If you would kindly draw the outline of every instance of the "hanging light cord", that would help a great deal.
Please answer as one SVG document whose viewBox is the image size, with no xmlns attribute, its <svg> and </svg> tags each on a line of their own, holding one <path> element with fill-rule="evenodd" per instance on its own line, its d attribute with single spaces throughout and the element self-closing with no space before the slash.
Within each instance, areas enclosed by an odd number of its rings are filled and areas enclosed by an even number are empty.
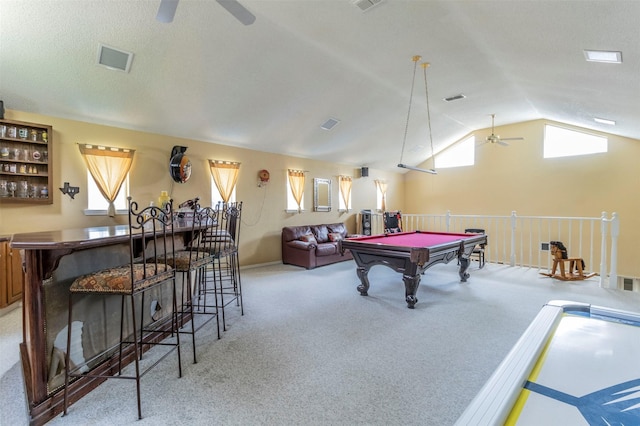
<svg viewBox="0 0 640 426">
<path fill-rule="evenodd" d="M 403 158 L 408 130 L 409 121 L 410 117 L 412 102 L 413 95 L 415 82 L 415 78 L 418 60 L 419 61 L 422 57 L 416 54 L 412 59 L 414 62 L 413 79 L 412 77 L 411 91 L 409 99 L 409 103 L 406 123 L 405 128 L 400 160 L 400 164 L 404 163 L 403 162 Z"/>
<path fill-rule="evenodd" d="M 429 97 L 428 92 L 428 88 L 426 70 L 430 65 L 429 63 L 422 63 L 423 70 L 424 74 L 425 89 L 426 99 L 427 110 L 428 122 L 429 134 L 431 154 L 433 169 L 431 170 L 435 170 L 435 161 L 433 144 L 432 131 L 430 115 Z M 406 132 L 405 135 L 406 138 Z"/>
</svg>

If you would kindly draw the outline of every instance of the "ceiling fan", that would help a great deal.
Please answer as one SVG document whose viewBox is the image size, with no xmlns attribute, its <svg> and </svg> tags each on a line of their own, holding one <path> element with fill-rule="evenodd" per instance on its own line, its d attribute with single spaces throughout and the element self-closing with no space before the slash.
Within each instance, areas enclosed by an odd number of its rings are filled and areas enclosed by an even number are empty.
<svg viewBox="0 0 640 426">
<path fill-rule="evenodd" d="M 495 134 L 494 129 L 494 124 L 495 114 L 491 114 L 492 120 L 492 122 L 491 135 L 487 136 L 486 141 L 485 143 L 498 144 L 504 146 L 508 146 L 509 144 L 503 141 L 512 140 L 522 140 L 525 138 L 521 137 L 505 138 L 501 138 L 500 136 Z"/>
<path fill-rule="evenodd" d="M 250 12 L 236 0 L 215 0 L 244 25 L 251 25 L 256 19 L 254 15 Z M 168 23 L 173 21 L 179 0 L 161 0 L 156 18 L 159 22 Z"/>
</svg>

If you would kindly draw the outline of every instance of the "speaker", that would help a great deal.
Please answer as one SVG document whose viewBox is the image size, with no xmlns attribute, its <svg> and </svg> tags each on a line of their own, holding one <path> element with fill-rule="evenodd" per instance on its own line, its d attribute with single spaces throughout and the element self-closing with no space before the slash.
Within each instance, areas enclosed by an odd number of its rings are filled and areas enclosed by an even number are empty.
<svg viewBox="0 0 640 426">
<path fill-rule="evenodd" d="M 361 170 L 361 177 L 368 177 L 369 173 L 368 167 L 362 167 Z"/>
<path fill-rule="evenodd" d="M 370 212 L 368 211 L 365 211 L 361 212 L 362 234 L 368 236 L 372 235 L 372 216 Z"/>
</svg>

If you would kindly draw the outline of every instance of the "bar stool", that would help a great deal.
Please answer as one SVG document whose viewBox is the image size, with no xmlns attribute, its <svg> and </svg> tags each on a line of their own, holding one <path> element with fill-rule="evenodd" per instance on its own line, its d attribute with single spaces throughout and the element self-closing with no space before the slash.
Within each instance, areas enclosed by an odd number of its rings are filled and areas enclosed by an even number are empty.
<svg viewBox="0 0 640 426">
<path fill-rule="evenodd" d="M 222 329 L 226 332 L 226 323 L 225 308 L 234 301 L 240 309 L 241 315 L 244 315 L 239 259 L 239 243 L 242 202 L 235 202 L 231 203 L 218 203 L 215 208 L 218 225 L 215 232 L 209 235 L 213 243 L 213 261 L 211 269 L 207 275 L 208 281 L 201 296 L 213 292 L 219 300 L 219 306 L 222 318 Z M 208 286 L 210 282 L 214 289 Z"/>
<path fill-rule="evenodd" d="M 175 273 L 175 269 L 167 260 L 175 248 L 172 203 L 168 203 L 164 209 L 153 205 L 139 210 L 138 203 L 129 198 L 129 263 L 124 266 L 102 270 L 76 278 L 69 288 L 68 327 L 65 363 L 64 415 L 67 414 L 69 400 L 68 396 L 69 384 L 72 377 L 85 376 L 108 379 L 113 378 L 135 380 L 138 412 L 138 418 L 142 419 L 140 381 L 141 377 L 175 350 L 177 350 L 178 368 L 178 377 L 182 376 Z M 91 363 L 106 354 L 102 353 L 72 367 L 70 361 L 74 297 L 87 295 L 104 297 L 121 296 L 120 325 L 120 341 L 109 350 L 113 359 L 116 345 L 118 353 L 117 375 L 92 374 Z M 169 318 L 161 318 L 144 321 L 145 306 L 144 299 L 145 292 L 166 284 L 170 285 L 173 309 Z M 156 360 L 141 371 L 142 352 L 146 349 L 156 345 L 169 347 L 166 351 Z M 130 375 L 122 375 L 123 356 L 129 358 L 132 354 L 135 366 L 134 373 Z M 125 329 L 126 298 L 130 300 L 129 319 L 131 325 Z M 138 324 L 137 309 L 137 304 L 141 304 Z"/>
<path fill-rule="evenodd" d="M 177 278 L 181 283 L 181 303 L 178 307 L 180 325 L 179 332 L 191 335 L 193 351 L 193 362 L 197 363 L 195 336 L 196 332 L 215 318 L 218 338 L 220 338 L 220 329 L 217 305 L 198 304 L 194 309 L 193 297 L 194 291 L 200 288 L 205 279 L 206 267 L 213 263 L 213 242 L 205 237 L 216 224 L 215 211 L 209 207 L 201 208 L 198 202 L 199 198 L 194 198 L 190 204 L 193 211 L 186 214 L 184 218 L 177 218 L 176 226 L 186 226 L 191 228 L 190 239 L 186 244 L 185 248 L 168 254 L 167 262 L 174 265 Z M 205 321 L 200 323 L 196 326 L 196 315 L 204 315 L 208 316 Z M 187 319 L 191 326 L 189 331 L 185 325 Z M 166 260 L 162 256 L 161 261 Z"/>
</svg>

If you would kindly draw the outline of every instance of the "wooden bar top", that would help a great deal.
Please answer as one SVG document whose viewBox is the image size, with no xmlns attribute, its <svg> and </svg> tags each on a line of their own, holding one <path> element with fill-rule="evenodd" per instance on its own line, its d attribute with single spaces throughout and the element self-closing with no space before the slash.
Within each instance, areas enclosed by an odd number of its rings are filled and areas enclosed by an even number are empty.
<svg viewBox="0 0 640 426">
<path fill-rule="evenodd" d="M 14 234 L 11 240 L 11 247 L 21 249 L 72 249 L 96 247 L 105 245 L 107 239 L 109 244 L 128 241 L 129 229 L 128 225 L 116 225 L 114 226 L 106 226 L 57 230 Z"/>
<path fill-rule="evenodd" d="M 58 230 L 14 234 L 11 239 L 11 247 L 19 249 L 35 250 L 78 249 L 83 249 L 121 243 L 128 241 L 129 235 L 129 225 L 114 225 L 112 226 L 103 226 L 83 228 L 64 229 Z M 174 232 L 178 234 L 192 230 L 191 221 L 179 220 L 174 228 Z"/>
</svg>

